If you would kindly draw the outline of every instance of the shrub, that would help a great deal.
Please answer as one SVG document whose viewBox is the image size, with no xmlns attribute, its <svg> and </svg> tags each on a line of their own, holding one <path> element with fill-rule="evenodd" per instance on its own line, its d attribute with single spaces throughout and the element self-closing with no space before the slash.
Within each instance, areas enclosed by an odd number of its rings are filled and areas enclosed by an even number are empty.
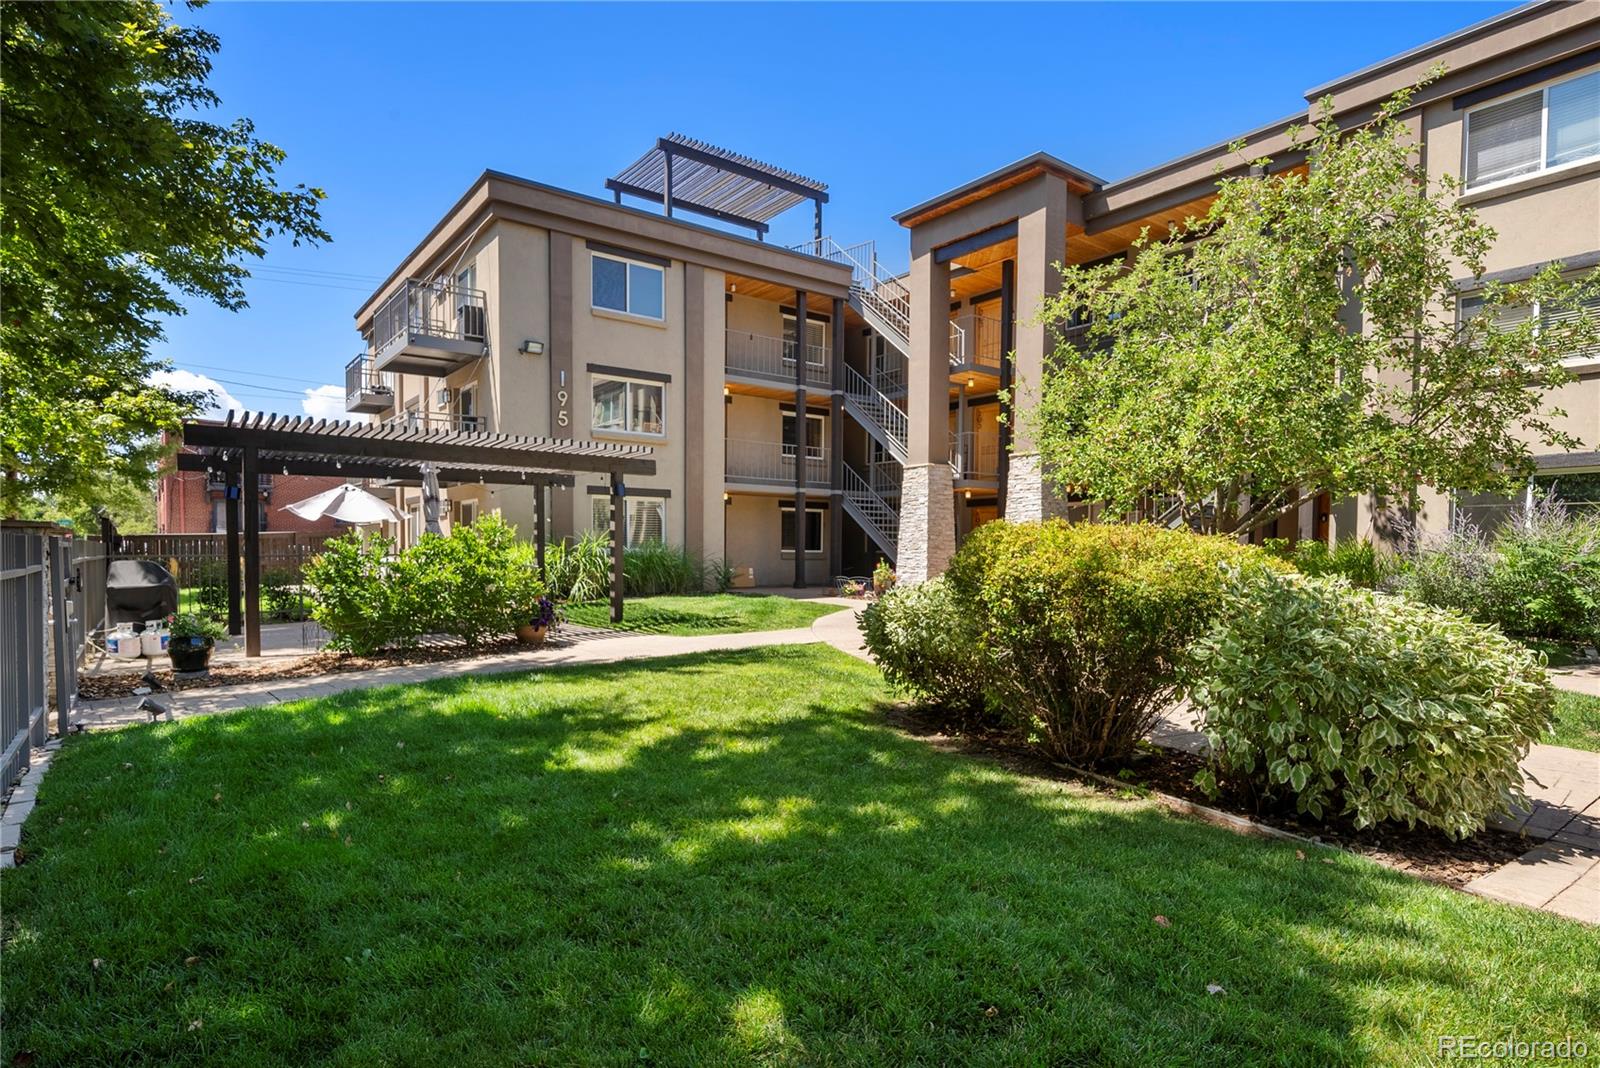
<svg viewBox="0 0 1600 1068">
<path fill-rule="evenodd" d="M 367 654 L 387 646 L 409 643 L 421 634 L 416 617 L 409 611 L 408 584 L 392 574 L 389 558 L 393 551 L 393 541 L 380 536 L 352 533 L 326 541 L 322 552 L 305 564 L 304 581 L 313 591 L 312 617 L 330 634 L 329 647 L 358 654 Z"/>
<path fill-rule="evenodd" d="M 196 590 L 196 605 L 200 611 L 217 619 L 225 619 L 227 612 L 226 562 L 217 560 L 201 560 L 190 566 L 186 577 L 189 585 Z"/>
<path fill-rule="evenodd" d="M 426 535 L 404 553 L 399 583 L 422 632 L 457 635 L 469 646 L 479 645 L 486 639 L 513 631 L 533 609 L 532 605 L 543 592 L 532 550 L 517 542 L 515 528 L 496 515 L 487 516 L 469 525 L 455 525 L 447 536 Z"/>
<path fill-rule="evenodd" d="M 1573 516 L 1558 502 L 1546 501 L 1515 517 L 1498 531 L 1493 544 L 1496 558 L 1484 584 L 1482 615 L 1511 635 L 1572 641 L 1593 639 L 1600 630 L 1600 524 L 1591 516 Z"/>
<path fill-rule="evenodd" d="M 1496 563 L 1496 557 L 1486 538 L 1472 525 L 1464 525 L 1442 534 L 1426 536 L 1413 556 L 1386 586 L 1417 603 L 1455 610 L 1473 619 L 1484 620 L 1484 593 L 1489 575 Z"/>
<path fill-rule="evenodd" d="M 1222 604 L 1223 564 L 1256 567 L 1283 567 L 1261 551 L 1230 540 L 1145 525 L 1070 524 L 1055 520 L 1041 524 L 988 523 L 972 534 L 957 553 L 948 574 L 957 602 L 972 613 L 993 696 L 1009 715 L 1017 717 L 1047 753 L 1058 759 L 1088 764 L 1124 758 L 1151 727 L 1174 688 L 1174 670 L 1188 643 L 1205 632 Z"/>
<path fill-rule="evenodd" d="M 732 569 L 720 560 L 699 558 L 682 547 L 653 542 L 624 549 L 624 591 L 627 596 L 679 595 L 700 593 L 710 588 L 725 593 L 732 585 Z M 577 602 L 601 600 L 609 597 L 611 586 L 611 543 L 607 532 L 591 530 L 570 543 L 549 546 L 546 557 L 550 591 L 556 597 Z"/>
<path fill-rule="evenodd" d="M 958 604 L 953 589 L 943 577 L 919 585 L 895 588 L 867 606 L 860 617 L 866 645 L 893 687 L 922 701 L 969 715 L 983 707 L 985 672 L 971 615 Z"/>
<path fill-rule="evenodd" d="M 1302 539 L 1292 544 L 1286 539 L 1268 539 L 1262 545 L 1268 552 L 1289 563 L 1301 573 L 1313 576 L 1337 576 L 1345 578 L 1353 586 L 1370 589 L 1376 587 L 1393 569 L 1387 558 L 1379 556 L 1369 539 L 1339 541 L 1331 550 L 1325 543 L 1311 539 Z"/>
<path fill-rule="evenodd" d="M 285 621 L 297 621 L 307 618 L 308 609 L 293 568 L 280 567 L 264 570 L 261 576 L 261 598 L 265 614 L 270 618 Z"/>
<path fill-rule="evenodd" d="M 560 598 L 579 602 L 603 599 L 608 595 L 610 588 L 611 548 L 609 537 L 605 532 L 593 531 L 582 534 L 575 542 L 552 545 L 547 548 L 546 562 L 551 592 Z"/>
<path fill-rule="evenodd" d="M 1192 647 L 1185 670 L 1189 693 L 1212 745 L 1213 770 L 1202 774 L 1202 786 L 1217 791 L 1216 772 L 1248 781 L 1269 801 L 1293 799 L 1297 810 L 1315 817 L 1345 813 L 1361 828 L 1386 819 L 1433 827 L 1459 838 L 1482 828 L 1487 818 L 1521 797 L 1519 760 L 1552 722 L 1554 693 L 1536 656 L 1497 632 L 1451 612 L 1352 587 L 1342 581 L 1256 571 L 1233 577 L 1225 593 L 1227 609 L 1212 630 Z"/>
<path fill-rule="evenodd" d="M 630 596 L 680 595 L 705 592 L 706 584 L 706 568 L 703 562 L 684 548 L 657 542 L 650 542 L 639 546 L 626 548 L 624 552 L 624 592 Z"/>
</svg>

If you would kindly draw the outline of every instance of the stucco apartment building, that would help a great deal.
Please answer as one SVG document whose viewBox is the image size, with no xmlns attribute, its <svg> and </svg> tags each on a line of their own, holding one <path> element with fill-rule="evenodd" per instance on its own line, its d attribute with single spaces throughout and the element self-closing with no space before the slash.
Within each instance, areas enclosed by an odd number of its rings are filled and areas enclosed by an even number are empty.
<svg viewBox="0 0 1600 1068">
<path fill-rule="evenodd" d="M 999 391 L 1036 386 L 1056 341 L 1030 315 L 1059 282 L 1052 264 L 1113 262 L 1126 256 L 1139 233 L 1206 210 L 1220 172 L 1237 173 L 1246 163 L 1221 143 L 1114 182 L 1041 151 L 896 214 L 909 236 L 909 271 L 886 270 L 872 244 L 841 245 L 822 236 L 824 185 L 674 136 L 607 183 L 612 202 L 492 172 L 482 176 L 356 315 L 368 348 L 346 368 L 351 411 L 455 429 L 648 442 L 657 449 L 658 476 L 628 487 L 628 540 L 660 537 L 749 572 L 756 584 L 821 583 L 889 558 L 909 581 L 942 572 L 960 537 L 987 520 L 1088 513 L 1051 490 L 1029 441 L 1000 425 Z M 1368 119 L 1380 101 L 1442 63 L 1448 73 L 1418 94 L 1407 116 L 1432 176 L 1461 175 L 1467 200 L 1500 235 L 1487 263 L 1491 277 L 1516 278 L 1558 260 L 1576 272 L 1600 266 L 1600 1 L 1541 0 L 1310 90 L 1294 115 L 1239 136 L 1278 173 L 1307 165 L 1286 134 L 1329 95 L 1342 126 Z M 1600 470 L 1600 358 L 1573 361 L 1577 379 L 1554 396 L 1585 451 L 1539 458 L 1544 476 Z M 1321 498 L 1271 532 L 1298 538 L 1384 537 L 1382 502 Z M 522 526 L 532 521 L 532 493 L 458 485 L 447 490 L 456 522 L 496 509 Z M 580 485 L 551 499 L 555 535 L 605 528 L 601 487 Z M 763 242 L 765 221 L 810 200 L 816 214 L 815 239 L 794 250 Z M 1458 511 L 1496 507 L 1427 490 L 1419 521 L 1442 528 Z M 683 219 L 683 212 L 753 230 L 754 239 Z M 416 492 L 398 488 L 399 506 L 417 518 Z M 623 195 L 661 205 L 660 213 L 623 205 Z"/>
</svg>

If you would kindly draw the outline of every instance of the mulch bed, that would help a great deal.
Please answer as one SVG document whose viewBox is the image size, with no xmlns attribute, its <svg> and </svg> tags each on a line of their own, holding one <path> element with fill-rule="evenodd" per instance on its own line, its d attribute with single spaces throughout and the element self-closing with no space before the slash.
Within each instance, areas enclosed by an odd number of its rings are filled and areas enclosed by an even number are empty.
<svg viewBox="0 0 1600 1068">
<path fill-rule="evenodd" d="M 1097 774 L 1126 783 L 1127 790 L 1153 790 L 1367 857 L 1382 864 L 1456 889 L 1522 856 L 1537 843 L 1521 835 L 1489 828 L 1463 841 L 1453 841 L 1437 830 L 1387 823 L 1357 831 L 1347 818 L 1318 822 L 1288 810 L 1259 808 L 1243 789 L 1224 782 L 1222 796 L 1210 799 L 1193 783 L 1194 776 L 1204 765 L 1203 758 L 1180 751 L 1156 747 L 1141 752 L 1124 766 L 1098 770 Z M 992 761 L 1019 773 L 1060 781 L 1077 780 L 1109 792 L 1111 788 L 1069 766 L 1059 764 L 1037 753 L 1009 732 L 942 721 L 923 711 L 896 705 L 886 716 L 896 728 L 943 748 Z"/>
<path fill-rule="evenodd" d="M 252 683 L 290 680 L 388 667 L 431 663 L 531 650 L 535 647 L 510 638 L 482 644 L 470 649 L 458 643 L 435 643 L 363 656 L 334 652 L 311 652 L 299 658 L 244 665 L 228 663 L 214 664 L 207 675 L 177 678 L 169 666 L 153 670 L 161 692 L 211 688 Z M 141 672 L 132 669 L 79 678 L 78 696 L 83 699 L 133 697 L 136 689 L 147 685 Z M 547 645 L 561 644 L 553 637 Z"/>
</svg>

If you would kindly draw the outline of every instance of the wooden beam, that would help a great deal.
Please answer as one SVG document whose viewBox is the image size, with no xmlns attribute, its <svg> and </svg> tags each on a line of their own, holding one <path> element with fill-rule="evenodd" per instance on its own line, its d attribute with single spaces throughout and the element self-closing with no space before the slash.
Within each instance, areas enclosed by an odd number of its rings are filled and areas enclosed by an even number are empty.
<svg viewBox="0 0 1600 1068">
<path fill-rule="evenodd" d="M 506 468 L 653 475 L 657 466 L 646 448 L 602 446 L 597 443 L 522 438 L 504 434 L 445 434 L 394 427 L 324 422 L 307 418 L 274 417 L 271 423 L 189 421 L 183 425 L 184 443 L 191 446 L 229 448 L 252 446 L 276 453 L 303 453 L 326 458 L 366 458 L 414 463 L 432 462 L 438 465 L 491 465 Z"/>
<path fill-rule="evenodd" d="M 612 567 L 610 605 L 611 622 L 620 624 L 624 618 L 624 556 L 626 531 L 625 486 L 620 473 L 612 473 L 610 478 L 611 544 L 611 559 Z"/>
<path fill-rule="evenodd" d="M 977 251 L 1016 237 L 1018 233 L 1018 223 L 1014 220 L 942 246 L 934 251 L 935 262 L 948 263 L 966 254 Z"/>
<path fill-rule="evenodd" d="M 249 659 L 261 656 L 261 625 L 259 599 L 260 587 L 260 492 L 248 492 L 252 488 L 258 486 L 260 470 L 256 445 L 246 445 L 243 451 L 241 496 L 243 503 L 244 545 L 244 612 L 246 655 Z"/>
<path fill-rule="evenodd" d="M 355 460 L 285 458 L 266 453 L 260 459 L 264 470 L 297 475 L 334 476 L 352 480 L 366 479 L 421 481 L 420 464 L 375 462 Z M 435 470 L 441 482 L 471 483 L 482 482 L 494 485 L 543 485 L 572 486 L 575 482 L 573 475 L 542 470 L 511 471 L 439 466 Z M 183 452 L 177 455 L 177 469 L 184 471 L 215 471 L 220 463 L 217 453 Z"/>
<path fill-rule="evenodd" d="M 224 503 L 225 507 L 225 538 L 227 605 L 227 625 L 229 636 L 239 636 L 243 630 L 240 558 L 240 467 L 230 464 L 225 475 Z M 180 458 L 187 458 L 188 454 L 180 454 Z"/>
</svg>

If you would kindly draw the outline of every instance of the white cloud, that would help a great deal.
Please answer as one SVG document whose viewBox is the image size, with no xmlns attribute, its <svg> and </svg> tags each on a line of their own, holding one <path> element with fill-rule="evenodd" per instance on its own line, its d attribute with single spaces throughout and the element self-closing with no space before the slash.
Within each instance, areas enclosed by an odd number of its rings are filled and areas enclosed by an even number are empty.
<svg viewBox="0 0 1600 1068">
<path fill-rule="evenodd" d="M 348 418 L 345 411 L 346 397 L 344 389 L 338 385 L 328 384 L 305 390 L 301 405 L 304 413 L 314 418 L 343 419 Z"/>
<path fill-rule="evenodd" d="M 215 380 L 206 375 L 182 369 L 156 371 L 151 377 L 151 383 L 181 391 L 207 391 L 213 395 L 198 414 L 204 418 L 223 418 L 229 410 L 243 413 L 244 405 Z"/>
</svg>

